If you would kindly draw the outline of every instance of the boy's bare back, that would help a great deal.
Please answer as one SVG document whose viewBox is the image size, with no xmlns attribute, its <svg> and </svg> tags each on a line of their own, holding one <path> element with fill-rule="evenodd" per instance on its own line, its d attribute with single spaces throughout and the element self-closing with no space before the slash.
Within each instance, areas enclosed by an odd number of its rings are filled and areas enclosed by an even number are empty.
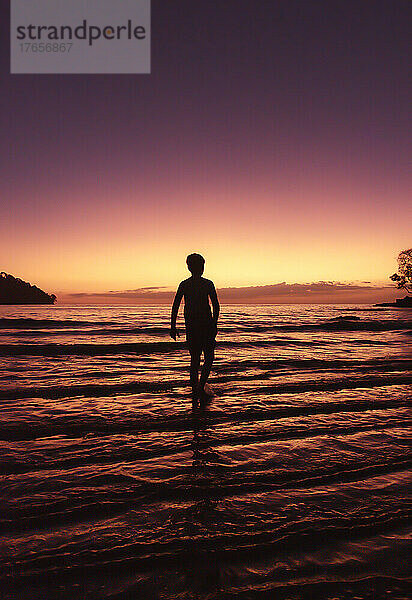
<svg viewBox="0 0 412 600">
<path fill-rule="evenodd" d="M 213 304 L 217 297 L 215 287 L 212 281 L 209 280 L 202 277 L 198 278 L 190 277 L 180 283 L 178 291 L 184 298 L 184 313 L 185 319 L 190 321 L 194 320 L 211 318 L 211 310 L 209 302 L 209 297 Z"/>
</svg>

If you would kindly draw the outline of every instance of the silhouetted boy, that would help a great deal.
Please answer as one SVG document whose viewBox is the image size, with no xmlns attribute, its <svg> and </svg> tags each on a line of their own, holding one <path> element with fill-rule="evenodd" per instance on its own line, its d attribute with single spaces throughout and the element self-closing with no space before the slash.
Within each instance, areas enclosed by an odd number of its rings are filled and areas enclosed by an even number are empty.
<svg viewBox="0 0 412 600">
<path fill-rule="evenodd" d="M 195 253 L 188 255 L 186 262 L 192 276 L 180 283 L 173 304 L 171 318 L 171 328 L 170 335 L 175 341 L 178 334 L 176 327 L 176 319 L 182 297 L 184 297 L 184 313 L 186 332 L 186 338 L 191 357 L 190 374 L 190 381 L 192 389 L 194 403 L 197 404 L 197 400 L 204 395 L 204 387 L 210 373 L 214 358 L 215 338 L 217 331 L 217 324 L 219 313 L 219 303 L 213 282 L 202 277 L 205 261 L 201 255 Z M 204 354 L 204 361 L 199 382 L 198 377 L 202 350 Z M 210 297 L 213 309 L 212 314 L 209 302 Z"/>
</svg>

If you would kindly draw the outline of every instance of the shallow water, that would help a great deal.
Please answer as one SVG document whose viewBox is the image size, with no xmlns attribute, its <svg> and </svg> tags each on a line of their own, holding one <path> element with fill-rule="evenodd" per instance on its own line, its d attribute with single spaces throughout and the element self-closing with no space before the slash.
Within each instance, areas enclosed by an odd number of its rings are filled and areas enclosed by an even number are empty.
<svg viewBox="0 0 412 600">
<path fill-rule="evenodd" d="M 190 401 L 184 335 L 177 344 L 168 338 L 169 307 L 0 307 L 0 322 L 0 429 L 2 565 L 0 597 L 7 599 L 200 599 L 307 598 L 344 599 L 407 598 L 410 543 L 408 489 L 411 477 L 410 425 L 412 311 L 359 306 L 278 305 L 274 306 L 223 306 L 211 385 L 216 395 L 208 406 L 193 414 Z"/>
</svg>

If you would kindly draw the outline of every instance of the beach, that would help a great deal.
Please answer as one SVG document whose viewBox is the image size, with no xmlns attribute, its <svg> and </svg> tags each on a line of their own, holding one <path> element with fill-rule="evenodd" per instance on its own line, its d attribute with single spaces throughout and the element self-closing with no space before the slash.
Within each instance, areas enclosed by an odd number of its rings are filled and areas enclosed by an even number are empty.
<svg viewBox="0 0 412 600">
<path fill-rule="evenodd" d="M 210 382 L 215 397 L 200 410 L 192 411 L 182 317 L 178 321 L 181 337 L 175 342 L 169 338 L 170 306 L 0 306 L 1 421 L 0 428 L 2 565 L 0 595 L 5 600 L 93 600 L 160 599 L 164 600 L 263 599 L 404 599 L 408 598 L 410 541 L 410 507 L 408 503 L 412 458 L 410 448 L 412 361 L 410 309 L 379 308 L 368 305 L 222 305 L 215 359 Z"/>
</svg>

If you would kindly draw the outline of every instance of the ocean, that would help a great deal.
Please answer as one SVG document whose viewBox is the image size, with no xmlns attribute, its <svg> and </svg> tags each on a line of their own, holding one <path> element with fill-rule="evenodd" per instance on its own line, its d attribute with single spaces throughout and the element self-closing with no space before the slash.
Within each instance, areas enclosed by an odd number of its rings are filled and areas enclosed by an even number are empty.
<svg viewBox="0 0 412 600">
<path fill-rule="evenodd" d="M 68 306 L 0 306 L 0 374 L 1 550 L 0 597 L 6 600 L 178 600 L 253 599 L 404 600 L 409 597 L 410 507 L 408 500 L 412 459 L 410 446 L 412 361 L 412 311 L 350 305 L 222 305 L 215 360 L 210 381 L 215 395 L 206 407 L 193 413 L 188 382 L 188 355 L 183 336 L 175 343 L 168 335 L 170 307 Z"/>
</svg>

